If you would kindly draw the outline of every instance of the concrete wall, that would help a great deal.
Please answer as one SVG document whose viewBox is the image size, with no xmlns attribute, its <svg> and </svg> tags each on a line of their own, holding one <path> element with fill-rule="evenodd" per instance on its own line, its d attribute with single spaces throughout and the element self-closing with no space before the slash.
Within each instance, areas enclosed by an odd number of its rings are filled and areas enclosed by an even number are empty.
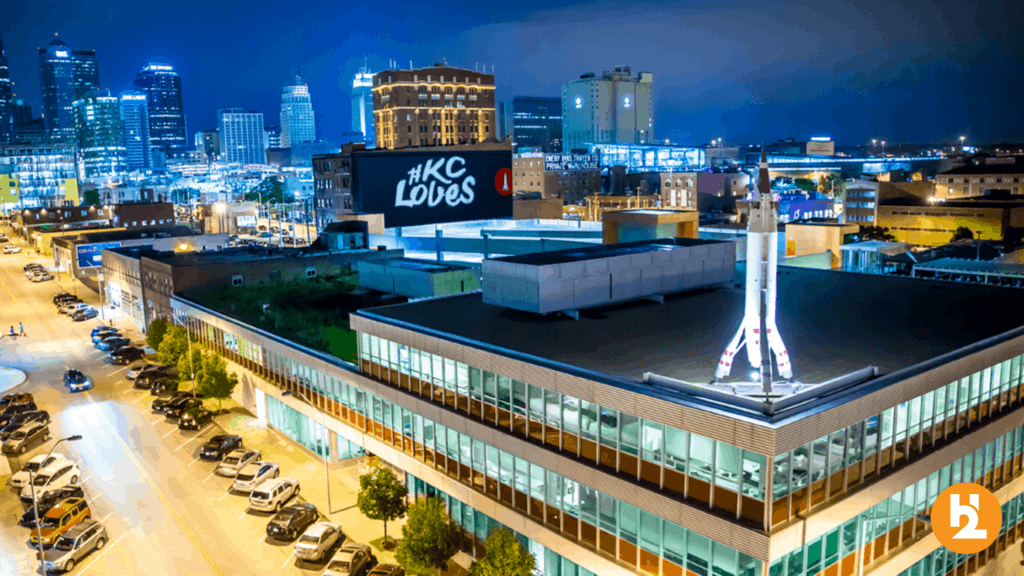
<svg viewBox="0 0 1024 576">
<path fill-rule="evenodd" d="M 808 224 L 799 224 L 789 223 L 785 227 L 786 253 L 787 258 L 828 252 L 832 254 L 833 262 L 832 267 L 837 268 L 841 266 L 840 251 L 844 235 L 858 232 L 860 228 L 858 224 L 827 226 Z"/>
<path fill-rule="evenodd" d="M 734 274 L 735 254 L 733 243 L 723 242 L 691 246 L 677 246 L 672 249 L 555 264 L 532 266 L 496 260 L 483 261 L 483 301 L 488 303 L 542 314 L 596 306 L 653 295 L 670 293 L 731 280 Z"/>
<path fill-rule="evenodd" d="M 433 272 L 426 270 L 416 270 L 369 261 L 360 261 L 358 265 L 360 287 L 416 298 L 421 298 L 450 295 L 480 289 L 480 272 L 475 269 L 461 269 Z"/>
<path fill-rule="evenodd" d="M 441 238 L 442 251 L 461 253 L 509 254 L 513 255 L 564 249 L 595 246 L 595 242 L 590 242 L 543 238 L 493 238 L 485 240 L 481 238 Z M 370 234 L 370 247 L 385 246 L 388 250 L 397 249 L 416 251 L 437 252 L 437 241 L 435 237 L 400 237 Z"/>
</svg>

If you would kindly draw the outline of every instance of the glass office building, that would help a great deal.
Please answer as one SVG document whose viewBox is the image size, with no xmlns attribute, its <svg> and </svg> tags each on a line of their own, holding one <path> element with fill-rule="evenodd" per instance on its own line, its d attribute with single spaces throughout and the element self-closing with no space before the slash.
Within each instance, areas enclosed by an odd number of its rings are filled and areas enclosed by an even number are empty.
<svg viewBox="0 0 1024 576">
<path fill-rule="evenodd" d="M 311 99 L 308 88 L 301 78 L 297 78 L 295 85 L 284 86 L 281 99 L 280 124 L 280 138 L 279 147 L 291 148 L 293 144 L 312 142 L 316 140 L 315 119 Z M 267 147 L 275 147 L 271 145 Z"/>
<path fill-rule="evenodd" d="M 90 50 L 72 50 L 65 42 L 55 38 L 47 47 L 39 49 L 39 61 L 43 98 L 44 115 L 47 134 L 52 140 L 71 143 L 76 137 L 76 130 L 72 104 L 91 90 L 99 88 L 99 79 L 98 64 L 95 52 Z"/>
<path fill-rule="evenodd" d="M 363 66 L 353 78 L 351 102 L 352 108 L 352 114 L 351 131 L 362 133 L 363 141 L 368 149 L 374 147 L 375 139 L 373 104 L 373 74 L 368 67 Z"/>
<path fill-rule="evenodd" d="M 164 63 L 149 63 L 137 74 L 134 83 L 135 90 L 147 96 L 150 138 L 152 150 L 166 157 L 175 157 L 187 152 L 186 129 L 183 105 L 181 79 L 172 65 Z"/>
<path fill-rule="evenodd" d="M 152 167 L 152 163 L 147 96 L 143 93 L 131 91 L 124 91 L 119 96 L 128 170 L 133 171 Z"/>
<path fill-rule="evenodd" d="M 1024 314 L 1012 289 L 967 285 L 937 291 L 929 281 L 792 268 L 779 273 L 779 295 L 790 354 L 804 388 L 783 390 L 785 401 L 765 403 L 733 394 L 727 384 L 712 388 L 684 383 L 708 380 L 729 335 L 707 328 L 718 323 L 730 325 L 743 313 L 743 291 L 730 287 L 664 297 L 662 302 L 609 307 L 579 317 L 533 316 L 484 303 L 481 294 L 460 295 L 354 312 L 349 325 L 358 333 L 358 366 L 305 347 L 174 296 L 175 320 L 252 373 L 272 405 L 293 403 L 300 394 L 324 414 L 322 424 L 272 407 L 270 422 L 309 447 L 343 439 L 405 471 L 411 496 L 436 495 L 444 498 L 453 517 L 476 539 L 478 556 L 487 533 L 502 525 L 513 530 L 538 560 L 537 572 L 546 575 L 662 574 L 672 576 L 846 576 L 876 572 L 911 576 L 966 575 L 1007 557 L 1002 553 L 1020 537 L 1024 488 Z M 1004 506 L 1004 533 L 989 550 L 966 557 L 942 552 L 923 519 L 943 488 L 963 480 L 988 486 Z M 984 298 L 1000 315 L 957 314 L 964 299 Z M 831 291 L 811 306 L 801 288 L 828 283 Z M 856 301 L 859 306 L 844 317 L 840 305 Z M 631 259 L 631 271 L 655 264 Z M 899 312 L 890 297 L 901 293 Z"/>
<path fill-rule="evenodd" d="M 124 126 L 121 117 L 121 103 L 119 99 L 111 95 L 109 90 L 93 90 L 73 103 L 76 138 L 85 177 L 105 180 L 117 179 L 125 175 L 128 170 L 126 155 Z"/>
</svg>

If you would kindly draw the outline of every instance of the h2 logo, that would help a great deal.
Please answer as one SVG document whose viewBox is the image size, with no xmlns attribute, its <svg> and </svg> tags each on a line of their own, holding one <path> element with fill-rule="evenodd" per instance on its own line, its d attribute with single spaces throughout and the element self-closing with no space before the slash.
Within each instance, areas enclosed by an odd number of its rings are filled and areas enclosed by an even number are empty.
<svg viewBox="0 0 1024 576">
<path fill-rule="evenodd" d="M 962 554 L 973 554 L 979 552 L 992 544 L 1000 533 L 1002 522 L 1002 513 L 998 500 L 993 493 L 984 487 L 973 483 L 961 483 L 949 487 L 939 495 L 932 509 L 931 520 L 934 533 L 941 544 L 952 551 Z"/>
</svg>

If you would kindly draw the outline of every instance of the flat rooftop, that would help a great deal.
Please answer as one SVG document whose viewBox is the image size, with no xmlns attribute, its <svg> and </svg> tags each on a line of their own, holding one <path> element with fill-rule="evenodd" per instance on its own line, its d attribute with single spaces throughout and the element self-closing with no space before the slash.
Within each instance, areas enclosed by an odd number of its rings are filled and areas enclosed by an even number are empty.
<svg viewBox="0 0 1024 576">
<path fill-rule="evenodd" d="M 664 239 L 622 243 L 605 245 L 601 244 L 593 246 L 545 252 L 537 252 L 504 257 L 495 259 L 503 262 L 533 266 L 539 266 L 607 258 L 625 255 L 669 250 L 676 246 L 696 246 L 721 243 L 717 240 L 683 238 L 666 238 Z"/>
<path fill-rule="evenodd" d="M 618 380 L 642 381 L 644 371 L 701 384 L 710 381 L 721 354 L 743 319 L 744 291 L 736 286 L 666 296 L 663 305 L 645 300 L 580 311 L 579 321 L 558 315 L 545 316 L 484 304 L 480 293 L 361 310 L 355 314 L 387 323 L 404 323 L 406 327 L 504 353 L 529 357 L 526 361 L 555 362 L 609 375 Z M 815 384 L 870 366 L 877 366 L 883 375 L 917 364 L 1024 325 L 1024 313 L 1019 290 L 972 284 L 951 284 L 919 279 L 816 270 L 779 266 L 778 326 L 793 361 L 795 380 Z M 743 351 L 728 381 L 741 381 L 748 375 L 746 355 Z M 736 283 L 744 283 L 742 264 L 736 276 Z"/>
</svg>

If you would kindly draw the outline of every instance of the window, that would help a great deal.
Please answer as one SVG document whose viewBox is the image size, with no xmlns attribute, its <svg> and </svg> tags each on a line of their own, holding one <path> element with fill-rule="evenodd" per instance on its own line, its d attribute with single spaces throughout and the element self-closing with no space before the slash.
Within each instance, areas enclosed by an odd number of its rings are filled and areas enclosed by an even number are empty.
<svg viewBox="0 0 1024 576">
<path fill-rule="evenodd" d="M 244 284 L 243 277 L 242 275 L 233 275 L 232 278 L 231 283 L 232 281 L 232 286 L 240 286 Z"/>
<path fill-rule="evenodd" d="M 317 276 L 317 272 L 315 268 L 313 267 L 307 267 L 306 270 L 306 277 L 309 278 L 313 278 Z"/>
</svg>

